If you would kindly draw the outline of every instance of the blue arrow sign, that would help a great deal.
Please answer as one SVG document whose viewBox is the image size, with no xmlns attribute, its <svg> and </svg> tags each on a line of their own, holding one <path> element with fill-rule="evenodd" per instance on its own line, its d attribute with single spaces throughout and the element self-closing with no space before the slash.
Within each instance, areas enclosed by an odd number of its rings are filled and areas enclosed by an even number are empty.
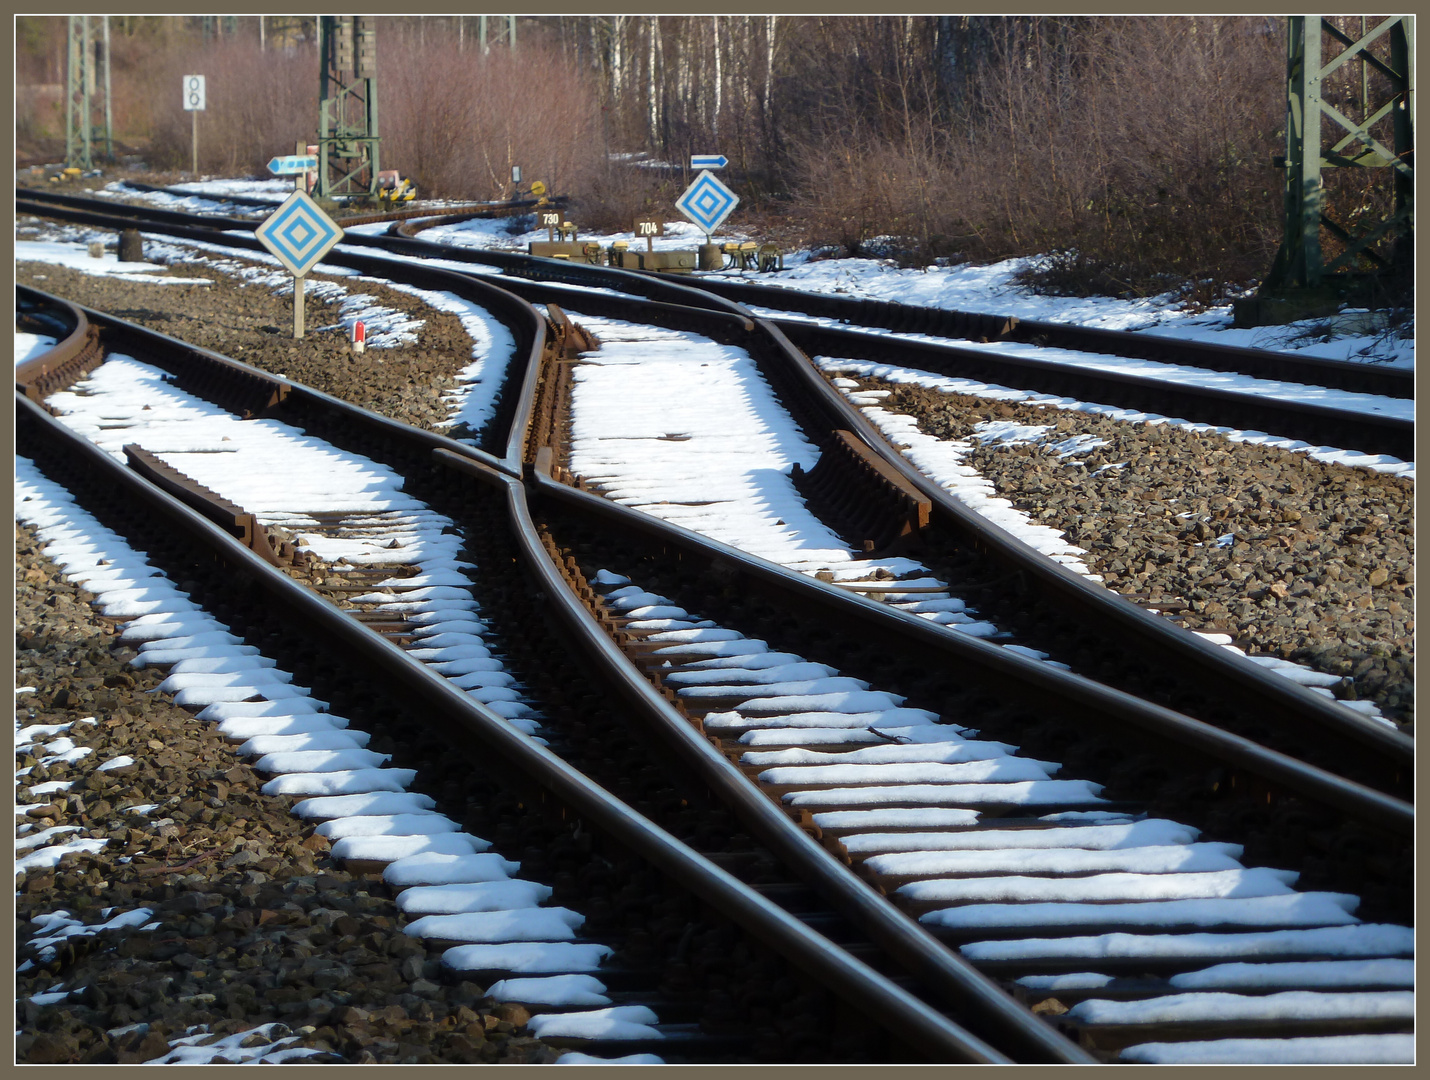
<svg viewBox="0 0 1430 1080">
<path fill-rule="evenodd" d="M 304 277 L 342 237 L 343 232 L 304 191 L 295 191 L 282 205 L 255 230 L 255 237 L 296 277 Z"/>
<path fill-rule="evenodd" d="M 676 208 L 686 217 L 708 234 L 714 231 L 738 204 L 739 198 L 710 172 L 702 171 L 696 179 L 676 201 Z"/>
<path fill-rule="evenodd" d="M 728 164 L 728 159 L 721 155 L 692 155 L 691 160 L 691 169 L 717 169 L 722 168 Z"/>
<path fill-rule="evenodd" d="M 275 175 L 291 175 L 317 169 L 317 156 L 288 155 L 275 157 L 269 161 L 267 167 L 269 171 Z"/>
</svg>

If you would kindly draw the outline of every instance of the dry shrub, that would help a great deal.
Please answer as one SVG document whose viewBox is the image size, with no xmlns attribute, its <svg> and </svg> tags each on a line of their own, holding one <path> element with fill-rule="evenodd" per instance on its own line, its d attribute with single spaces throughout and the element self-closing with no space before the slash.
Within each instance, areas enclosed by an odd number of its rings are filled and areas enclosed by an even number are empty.
<svg viewBox="0 0 1430 1080">
<path fill-rule="evenodd" d="M 621 162 L 607 162 L 602 169 L 593 172 L 585 187 L 571 205 L 568 215 L 586 229 L 609 232 L 630 231 L 636 219 L 647 216 L 662 219 L 669 215 L 672 206 L 683 190 L 682 182 L 664 177 L 659 171 L 647 169 Z"/>
<path fill-rule="evenodd" d="M 162 168 L 188 168 L 191 158 L 192 114 L 182 109 L 181 80 L 185 74 L 203 74 L 206 79 L 206 108 L 198 117 L 199 168 L 202 173 L 266 174 L 265 163 L 276 154 L 291 154 L 299 141 L 313 141 L 317 130 L 317 53 L 310 47 L 261 51 L 257 42 L 229 38 L 204 46 L 175 50 L 153 41 L 126 42 L 126 78 L 115 82 L 116 112 L 124 102 L 124 131 L 148 132 L 150 164 Z M 116 46 L 116 72 L 120 66 L 119 50 Z"/>
<path fill-rule="evenodd" d="M 378 106 L 381 166 L 411 176 L 423 196 L 469 199 L 503 198 L 510 190 L 511 165 L 522 165 L 524 180 L 542 179 L 553 193 L 578 189 L 601 170 L 599 114 L 583 78 L 534 46 L 513 54 L 498 48 L 483 58 L 473 46 L 461 52 L 454 41 L 430 41 L 425 48 L 380 27 L 378 42 Z M 200 170 L 264 174 L 264 165 L 274 154 L 291 153 L 296 143 L 316 141 L 318 125 L 318 55 L 311 45 L 261 51 L 256 42 L 230 39 L 179 50 L 157 42 L 135 44 L 134 49 L 151 48 L 153 56 L 132 65 L 126 92 L 149 105 L 151 115 L 133 117 L 135 127 L 151 133 L 151 162 L 158 167 L 186 168 L 190 158 L 191 116 L 180 108 L 180 79 L 185 73 L 206 75 L 208 107 L 199 120 Z"/>
<path fill-rule="evenodd" d="M 799 211 L 818 241 L 836 244 L 854 256 L 892 257 L 902 262 L 926 262 L 932 258 L 954 256 L 985 248 L 963 218 L 963 204 L 952 184 L 954 172 L 931 148 L 931 138 L 911 147 L 905 142 L 870 138 L 861 142 L 803 147 L 799 152 L 815 182 L 806 182 L 800 193 Z M 922 125 L 931 132 L 932 125 L 923 120 Z"/>
<path fill-rule="evenodd" d="M 423 196 L 493 200 L 509 194 L 512 165 L 521 165 L 524 180 L 542 180 L 553 194 L 581 190 L 601 169 L 603 157 L 596 95 L 583 75 L 540 47 L 523 45 L 515 54 L 501 47 L 482 57 L 474 46 L 460 52 L 455 41 L 429 42 L 425 49 L 391 39 L 378 44 L 383 165 L 413 178 Z"/>
<path fill-rule="evenodd" d="M 1121 18 L 1009 20 L 992 42 L 993 53 L 970 100 L 958 116 L 939 123 L 926 111 L 893 130 L 819 132 L 802 147 L 802 195 L 821 238 L 855 250 L 870 237 L 891 232 L 918 239 L 918 257 L 959 255 L 982 259 L 1057 252 L 1040 281 L 1050 288 L 1134 293 L 1165 290 L 1170 282 L 1242 281 L 1266 271 L 1279 240 L 1280 176 L 1269 167 L 1284 117 L 1284 27 L 1274 18 Z"/>
</svg>

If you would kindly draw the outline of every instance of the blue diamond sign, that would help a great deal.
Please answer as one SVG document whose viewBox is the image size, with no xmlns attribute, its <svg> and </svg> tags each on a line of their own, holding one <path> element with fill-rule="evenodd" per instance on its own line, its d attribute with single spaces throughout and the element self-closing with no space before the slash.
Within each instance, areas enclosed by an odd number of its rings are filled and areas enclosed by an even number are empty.
<svg viewBox="0 0 1430 1080">
<path fill-rule="evenodd" d="M 708 234 L 713 232 L 738 205 L 739 198 L 710 171 L 702 171 L 696 179 L 676 201 L 676 208 L 686 217 Z"/>
<path fill-rule="evenodd" d="M 341 239 L 344 231 L 334 223 L 308 194 L 302 191 L 295 191 L 255 231 L 256 238 L 296 277 L 304 277 Z"/>
</svg>

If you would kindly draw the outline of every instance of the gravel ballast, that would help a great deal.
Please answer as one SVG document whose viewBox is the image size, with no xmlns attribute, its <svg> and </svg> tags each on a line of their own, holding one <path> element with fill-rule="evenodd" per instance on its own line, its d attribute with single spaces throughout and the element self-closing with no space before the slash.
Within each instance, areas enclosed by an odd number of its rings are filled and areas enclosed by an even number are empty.
<svg viewBox="0 0 1430 1080">
<path fill-rule="evenodd" d="M 17 697 L 17 725 L 73 724 L 63 735 L 93 751 L 71 764 L 40 765 L 41 750 L 19 754 L 18 825 L 77 829 L 64 839 L 108 840 L 103 849 L 29 871 L 17 879 L 17 962 L 31 964 L 17 976 L 17 1060 L 29 1063 L 151 1061 L 169 1054 L 175 1038 L 243 1036 L 241 1050 L 307 1048 L 314 1062 L 548 1062 L 559 1052 L 524 1034 L 525 1009 L 496 1003 L 476 983 L 444 983 L 433 952 L 402 933 L 403 918 L 381 881 L 348 873 L 327 854 L 328 842 L 286 811 L 293 800 L 259 795 L 263 778 L 235 756 L 219 734 L 154 691 L 163 674 L 129 668 L 113 622 L 95 616 L 86 593 L 63 581 L 27 527 L 17 526 L 17 685 L 35 688 Z M 1017 507 L 1088 551 L 1087 565 L 1111 587 L 1193 629 L 1227 634 L 1250 654 L 1283 657 L 1344 678 L 1336 696 L 1372 700 L 1405 731 L 1413 731 L 1413 482 L 1217 436 L 862 379 L 861 388 L 893 390 L 882 407 L 912 415 L 934 437 L 969 441 L 968 461 Z M 439 431 L 473 344 L 457 319 L 397 290 L 343 276 L 331 280 L 417 322 L 415 343 L 354 355 L 342 329 L 312 331 L 301 343 L 290 339 L 291 297 L 188 262 L 156 277 L 208 277 L 210 285 L 158 285 L 31 263 L 16 267 L 19 281 L 237 358 L 419 427 Z M 63 941 L 47 952 L 33 944 L 59 910 L 90 926 L 139 912 L 131 924 Z M 981 442 L 974 427 L 991 419 L 1052 428 L 1038 443 Z M 308 326 L 335 323 L 333 304 L 309 293 Z M 1062 458 L 1050 446 L 1079 434 L 1107 442 Z M 55 780 L 75 782 L 67 791 L 30 795 L 29 788 Z M 97 766 L 126 757 L 135 762 L 102 771 Z"/>
<path fill-rule="evenodd" d="M 1413 482 L 1364 469 L 1314 461 L 1302 453 L 1229 440 L 1219 434 L 958 394 L 861 377 L 860 389 L 893 391 L 882 407 L 914 416 L 925 434 L 969 442 L 967 463 L 993 482 L 998 494 L 1088 552 L 1086 562 L 1112 588 L 1194 630 L 1227 634 L 1248 654 L 1292 660 L 1343 680 L 1334 690 L 1338 698 L 1370 700 L 1404 731 L 1413 731 Z M 437 431 L 447 414 L 443 397 L 470 355 L 471 342 L 456 319 L 398 291 L 350 278 L 332 279 L 420 322 L 415 343 L 353 355 L 341 330 L 318 331 L 296 343 L 279 328 L 291 327 L 291 298 L 186 261 L 165 272 L 172 277 L 208 276 L 211 286 L 169 286 L 90 275 L 47 264 L 19 263 L 17 280 L 237 358 L 419 427 Z M 982 441 L 973 428 L 990 420 L 1051 427 L 1037 444 Z M 1060 458 L 1051 445 L 1081 434 L 1106 444 Z M 307 320 L 312 327 L 333 321 L 331 305 L 309 295 Z"/>
<path fill-rule="evenodd" d="M 166 270 L 132 277 L 100 276 L 49 263 L 17 263 L 16 281 L 197 345 L 425 429 L 461 434 L 439 426 L 450 414 L 444 396 L 462 388 L 456 376 L 471 361 L 473 342 L 455 315 L 439 311 L 408 293 L 352 276 L 309 275 L 305 296 L 305 337 L 292 338 L 292 291 L 279 296 L 271 286 L 238 278 L 231 269 L 248 266 L 271 275 L 273 268 L 229 255 L 190 249 L 193 261 L 174 262 Z M 355 353 L 340 318 L 340 297 L 315 287 L 324 283 L 337 286 L 349 296 L 364 294 L 375 304 L 403 315 L 413 342 Z M 113 234 L 65 229 L 65 236 L 108 237 L 110 258 L 117 243 Z M 179 284 L 186 279 L 204 279 L 209 284 Z M 33 236 L 23 228 L 16 233 L 20 240 Z M 146 240 L 146 254 L 155 248 Z"/>
<path fill-rule="evenodd" d="M 138 1063 L 176 1055 L 170 1044 L 188 1034 L 205 1043 L 228 1037 L 227 1060 L 275 1051 L 274 1059 L 307 1047 L 312 1062 L 551 1062 L 559 1052 L 520 1032 L 529 1015 L 521 1006 L 495 1003 L 475 982 L 442 980 L 437 952 L 401 932 L 405 921 L 381 879 L 351 874 L 327 854 L 330 842 L 288 811 L 295 798 L 260 795 L 264 778 L 238 757 L 212 724 L 200 722 L 155 689 L 165 674 L 127 666 L 135 651 L 119 641 L 116 622 L 95 615 L 90 594 L 63 579 L 29 526 L 16 524 L 16 687 L 16 726 L 71 725 L 17 748 L 17 820 L 21 844 L 49 828 L 74 829 L 59 840 L 107 840 L 99 851 L 67 853 L 54 867 L 35 866 L 17 876 L 17 1061 L 24 1063 Z M 40 763 L 60 737 L 91 751 L 71 762 Z M 109 921 L 114 928 L 44 943 L 73 922 L 94 928 Z M 69 789 L 36 793 L 31 789 L 58 781 Z"/>
<path fill-rule="evenodd" d="M 859 390 L 890 391 L 880 407 L 914 417 L 925 434 L 967 443 L 966 463 L 991 482 L 999 496 L 1088 552 L 1085 562 L 1105 585 L 1193 630 L 1225 634 L 1249 654 L 1290 660 L 1343 679 L 1337 697 L 1372 701 L 1405 732 L 1413 731 L 1414 484 L 1400 477 L 1313 460 L 1304 453 L 1233 441 L 1220 434 L 959 394 L 865 378 Z M 1009 424 L 1043 428 L 1027 441 L 1000 441 L 994 433 Z M 1063 456 L 1059 452 L 1079 437 L 1081 449 Z"/>
</svg>

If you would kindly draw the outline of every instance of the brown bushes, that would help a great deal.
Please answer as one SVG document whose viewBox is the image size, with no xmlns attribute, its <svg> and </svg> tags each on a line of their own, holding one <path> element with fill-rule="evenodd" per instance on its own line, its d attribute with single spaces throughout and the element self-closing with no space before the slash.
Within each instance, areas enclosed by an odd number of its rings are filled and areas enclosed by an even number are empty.
<svg viewBox="0 0 1430 1080">
<path fill-rule="evenodd" d="M 186 73 L 206 76 L 206 108 L 198 117 L 199 170 L 206 173 L 267 175 L 264 165 L 273 155 L 292 153 L 297 142 L 312 140 L 317 128 L 317 60 L 312 47 L 260 50 L 257 41 L 230 39 L 210 44 L 163 50 L 148 42 L 152 55 L 128 58 L 124 78 L 115 80 L 117 98 L 121 84 L 125 94 L 147 106 L 148 118 L 135 114 L 121 130 L 148 129 L 150 164 L 163 168 L 189 168 L 193 116 L 181 108 L 181 79 Z M 146 48 L 141 38 L 130 47 Z M 116 48 L 116 72 L 122 61 Z"/>
<path fill-rule="evenodd" d="M 585 227 L 626 228 L 635 213 L 670 206 L 683 184 L 667 173 L 608 163 L 607 151 L 642 152 L 683 165 L 690 151 L 726 153 L 732 164 L 722 175 L 744 198 L 741 213 L 775 211 L 814 241 L 919 260 L 1048 255 L 1037 280 L 1051 287 L 1135 293 L 1206 280 L 1243 282 L 1267 271 L 1280 236 L 1280 176 L 1269 160 L 1283 149 L 1285 24 L 1283 18 L 901 16 L 523 17 L 517 51 L 498 46 L 482 57 L 470 32 L 462 50 L 448 20 L 380 19 L 377 31 L 383 166 L 412 176 L 423 195 L 489 199 L 509 193 L 511 166 L 577 200 L 572 216 Z M 317 133 L 317 60 L 310 44 L 283 52 L 231 36 L 206 45 L 186 20 L 162 19 L 116 44 L 116 121 L 119 132 L 150 134 L 155 165 L 187 166 L 190 118 L 179 108 L 178 76 L 194 71 L 208 75 L 210 108 L 200 119 L 200 167 L 209 171 L 259 171 L 268 158 Z M 40 40 L 38 18 L 21 27 L 36 40 L 24 69 L 27 82 L 55 79 L 55 49 Z M 1380 209 L 1364 178 L 1340 175 L 1326 181 L 1332 200 Z M 44 109 L 37 91 L 17 117 L 17 130 L 38 129 Z"/>
<path fill-rule="evenodd" d="M 482 57 L 474 46 L 460 52 L 455 41 L 428 44 L 423 49 L 392 36 L 378 43 L 383 165 L 410 176 L 425 196 L 492 199 L 508 195 L 512 165 L 522 166 L 524 180 L 541 179 L 552 192 L 583 191 L 602 170 L 604 155 L 596 97 L 584 76 L 538 46 L 524 45 L 516 54 L 499 48 Z"/>
<path fill-rule="evenodd" d="M 542 179 L 552 191 L 571 192 L 598 185 L 605 173 L 598 98 L 583 74 L 535 43 L 525 43 L 517 54 L 496 48 L 483 57 L 472 41 L 465 50 L 433 33 L 425 48 L 410 36 L 385 31 L 391 23 L 379 22 L 378 63 L 381 165 L 410 175 L 424 195 L 455 198 L 497 198 L 510 192 L 511 165 L 522 165 L 525 180 Z M 198 116 L 200 172 L 264 175 L 267 160 L 317 138 L 319 70 L 316 48 L 311 41 L 263 50 L 255 37 L 228 35 L 207 41 L 184 20 L 168 19 L 140 35 L 114 34 L 115 128 L 121 141 L 146 145 L 151 165 L 168 169 L 189 168 L 193 117 L 181 108 L 181 76 L 200 73 L 206 76 L 207 109 Z M 35 99 L 16 120 L 20 128 L 63 132 L 63 110 L 34 90 L 27 97 Z M 63 19 L 41 27 L 63 42 Z"/>
<path fill-rule="evenodd" d="M 930 109 L 915 113 L 894 133 L 840 136 L 841 152 L 818 149 L 836 142 L 826 134 L 804 147 L 803 192 L 826 239 L 846 245 L 886 232 L 912 237 L 917 257 L 949 255 L 983 258 L 1058 252 L 1042 280 L 1050 286 L 1133 293 L 1164 290 L 1171 281 L 1244 280 L 1267 270 L 1279 238 L 1279 175 L 1270 170 L 1270 156 L 1280 146 L 1284 33 L 1279 20 L 1216 18 L 1178 19 L 1007 20 L 991 41 L 992 55 L 961 112 L 941 124 Z"/>
</svg>

